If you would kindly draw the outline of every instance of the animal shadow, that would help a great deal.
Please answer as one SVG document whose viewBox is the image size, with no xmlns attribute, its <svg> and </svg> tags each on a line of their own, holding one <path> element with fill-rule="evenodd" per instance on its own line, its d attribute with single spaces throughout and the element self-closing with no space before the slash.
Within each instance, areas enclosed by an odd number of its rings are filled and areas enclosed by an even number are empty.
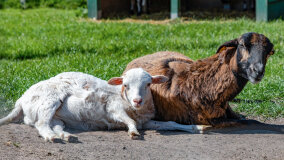
<svg viewBox="0 0 284 160">
<path fill-rule="evenodd" d="M 203 130 L 203 134 L 284 134 L 284 125 L 269 124 L 260 122 L 253 120 L 254 121 L 258 123 L 254 124 L 250 124 L 246 125 L 245 124 L 233 126 L 222 128 L 216 128 L 212 127 L 207 129 L 204 131 Z M 183 131 L 177 131 L 155 131 L 163 135 L 169 135 L 167 136 L 173 135 L 192 134 L 200 134 L 198 133 L 191 133 Z"/>
<path fill-rule="evenodd" d="M 54 139 L 53 143 L 57 143 L 64 144 L 69 143 L 73 143 L 78 144 L 83 142 L 79 141 L 78 137 L 72 136 L 71 135 L 67 143 L 66 141 L 65 141 L 59 138 Z"/>
<path fill-rule="evenodd" d="M 259 123 L 260 124 L 250 125 L 244 125 L 234 126 L 223 128 L 212 128 L 205 131 L 205 134 L 243 134 L 284 134 L 284 125 L 277 125 L 273 124 Z"/>
</svg>

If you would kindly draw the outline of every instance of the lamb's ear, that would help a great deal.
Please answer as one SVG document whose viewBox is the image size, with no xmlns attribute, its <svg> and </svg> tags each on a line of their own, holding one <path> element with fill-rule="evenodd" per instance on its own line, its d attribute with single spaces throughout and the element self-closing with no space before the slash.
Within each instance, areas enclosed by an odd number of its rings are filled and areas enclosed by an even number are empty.
<svg viewBox="0 0 284 160">
<path fill-rule="evenodd" d="M 227 49 L 227 47 L 232 47 L 237 48 L 238 46 L 238 39 L 236 39 L 226 42 L 219 47 L 216 53 L 221 53 L 222 51 Z"/>
<path fill-rule="evenodd" d="M 156 76 L 152 76 L 152 84 L 158 84 L 163 83 L 167 81 L 168 81 L 168 77 L 162 75 L 158 75 Z"/>
<path fill-rule="evenodd" d="M 113 85 L 121 85 L 123 82 L 123 78 L 121 77 L 115 77 L 111 78 L 108 82 L 108 84 Z"/>
</svg>

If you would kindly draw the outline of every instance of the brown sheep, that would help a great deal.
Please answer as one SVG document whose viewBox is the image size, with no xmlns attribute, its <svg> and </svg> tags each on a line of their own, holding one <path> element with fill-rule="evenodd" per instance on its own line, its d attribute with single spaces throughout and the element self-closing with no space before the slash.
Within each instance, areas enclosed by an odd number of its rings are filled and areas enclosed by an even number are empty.
<svg viewBox="0 0 284 160">
<path fill-rule="evenodd" d="M 241 122 L 238 115 L 233 112 L 228 102 L 230 101 L 240 93 L 248 81 L 255 83 L 259 82 L 264 75 L 265 67 L 268 57 L 274 53 L 273 45 L 268 38 L 261 34 L 255 33 L 246 33 L 238 38 L 227 42 L 220 46 L 215 55 L 201 60 L 194 61 L 179 53 L 173 52 L 158 52 L 153 54 L 138 58 L 129 63 L 124 71 L 126 71 L 132 68 L 141 67 L 153 75 L 164 75 L 170 78 L 167 83 L 156 85 L 151 85 L 151 88 L 157 113 L 154 119 L 166 121 L 173 121 L 184 124 L 198 124 L 211 125 L 217 127 L 222 127 L 239 124 Z"/>
</svg>

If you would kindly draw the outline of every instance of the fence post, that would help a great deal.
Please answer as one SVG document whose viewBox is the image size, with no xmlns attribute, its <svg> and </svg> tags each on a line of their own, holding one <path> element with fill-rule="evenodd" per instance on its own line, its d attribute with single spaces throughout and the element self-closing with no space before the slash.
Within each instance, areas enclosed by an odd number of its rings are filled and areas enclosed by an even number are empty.
<svg viewBox="0 0 284 160">
<path fill-rule="evenodd" d="M 171 16 L 170 14 L 171 19 L 173 19 L 178 18 L 179 6 L 179 0 L 171 0 Z"/>
<path fill-rule="evenodd" d="M 283 20 L 284 16 L 284 0 L 256 0 L 256 20 L 259 21 L 267 21 L 275 19 L 282 17 Z"/>
<path fill-rule="evenodd" d="M 88 17 L 94 19 L 100 19 L 101 17 L 101 0 L 87 0 L 88 13 Z"/>
</svg>

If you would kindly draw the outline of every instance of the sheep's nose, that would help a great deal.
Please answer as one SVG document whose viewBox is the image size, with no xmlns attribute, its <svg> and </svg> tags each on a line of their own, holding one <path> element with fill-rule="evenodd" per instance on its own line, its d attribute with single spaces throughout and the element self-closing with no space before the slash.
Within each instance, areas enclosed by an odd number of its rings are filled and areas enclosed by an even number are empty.
<svg viewBox="0 0 284 160">
<path fill-rule="evenodd" d="M 254 71 L 257 76 L 258 77 L 262 76 L 264 72 L 264 65 L 260 63 L 258 63 L 253 66 L 252 67 L 253 72 Z"/>
<path fill-rule="evenodd" d="M 253 70 L 256 70 L 258 72 L 263 72 L 264 66 L 263 64 L 259 63 L 257 63 L 254 68 L 256 68 Z"/>
<path fill-rule="evenodd" d="M 135 98 L 137 99 L 133 99 L 133 102 L 137 104 L 141 104 L 142 103 L 142 99 L 140 98 Z"/>
</svg>

